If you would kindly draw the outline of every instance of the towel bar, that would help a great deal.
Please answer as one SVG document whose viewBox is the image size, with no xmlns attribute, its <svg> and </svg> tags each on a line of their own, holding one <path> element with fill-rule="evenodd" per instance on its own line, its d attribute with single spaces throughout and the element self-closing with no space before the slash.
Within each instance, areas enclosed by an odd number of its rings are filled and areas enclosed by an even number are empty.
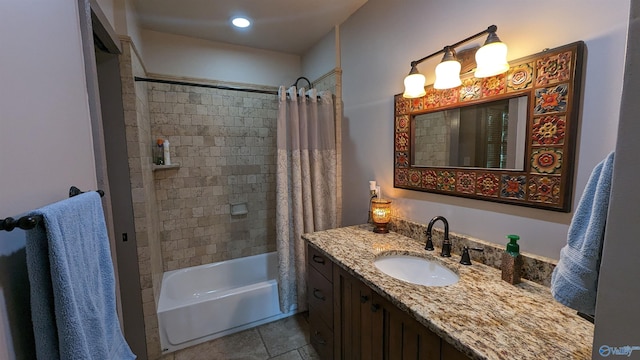
<svg viewBox="0 0 640 360">
<path fill-rule="evenodd" d="M 71 186 L 69 190 L 69 197 L 72 197 L 80 194 L 84 192 L 74 186 Z M 100 196 L 101 197 L 105 196 L 104 195 L 104 191 L 102 190 L 96 190 Z"/>
<path fill-rule="evenodd" d="M 35 216 L 24 216 L 17 219 L 10 217 L 4 219 L 0 219 L 0 231 L 13 231 L 16 227 L 25 230 L 33 229 L 38 223 L 42 221 L 42 216 L 37 215 Z M 72 185 L 69 191 L 69 198 L 80 194 L 85 192 Z M 101 197 L 105 196 L 104 195 L 104 191 L 100 190 L 96 190 Z"/>
<path fill-rule="evenodd" d="M 37 224 L 39 222 L 42 220 L 42 216 L 25 216 L 15 220 L 14 218 L 10 217 L 0 220 L 0 230 L 11 231 L 16 227 L 25 230 L 33 229 Z"/>
</svg>

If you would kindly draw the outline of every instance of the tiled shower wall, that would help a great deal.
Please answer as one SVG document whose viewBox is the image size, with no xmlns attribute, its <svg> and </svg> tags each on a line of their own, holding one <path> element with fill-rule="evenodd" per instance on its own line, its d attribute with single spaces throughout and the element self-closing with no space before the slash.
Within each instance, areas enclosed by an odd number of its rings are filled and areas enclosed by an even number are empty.
<svg viewBox="0 0 640 360">
<path fill-rule="evenodd" d="M 169 139 L 172 163 L 180 165 L 174 169 L 157 169 L 154 173 L 164 271 L 172 270 L 240 257 L 275 251 L 275 220 L 276 124 L 278 104 L 276 95 L 216 89 L 193 86 L 147 83 L 152 138 L 148 139 L 150 147 L 156 138 Z M 245 203 L 249 212 L 244 215 L 230 215 L 230 205 Z"/>
<path fill-rule="evenodd" d="M 335 71 L 332 71 L 322 76 L 313 82 L 313 86 L 316 90 L 321 91 L 330 91 L 334 96 L 336 93 L 336 80 Z M 300 83 L 303 84 L 303 82 Z M 335 97 L 334 100 L 335 102 Z"/>
</svg>

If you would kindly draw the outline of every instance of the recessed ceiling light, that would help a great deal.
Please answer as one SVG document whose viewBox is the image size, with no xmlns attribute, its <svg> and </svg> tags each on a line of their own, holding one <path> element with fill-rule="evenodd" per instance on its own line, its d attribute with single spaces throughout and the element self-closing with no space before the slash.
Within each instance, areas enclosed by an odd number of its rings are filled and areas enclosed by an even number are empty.
<svg viewBox="0 0 640 360">
<path fill-rule="evenodd" d="M 239 28 L 246 28 L 250 26 L 251 24 L 250 20 L 246 18 L 242 17 L 235 17 L 231 21 L 233 25 Z"/>
</svg>

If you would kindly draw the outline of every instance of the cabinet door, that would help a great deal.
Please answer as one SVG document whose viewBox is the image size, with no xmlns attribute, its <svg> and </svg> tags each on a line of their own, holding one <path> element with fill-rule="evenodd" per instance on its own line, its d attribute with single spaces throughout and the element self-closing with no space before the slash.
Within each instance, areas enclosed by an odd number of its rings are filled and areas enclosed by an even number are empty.
<svg viewBox="0 0 640 360">
<path fill-rule="evenodd" d="M 334 326 L 334 331 L 341 359 L 355 360 L 360 359 L 371 359 L 375 358 L 373 351 L 374 346 L 372 340 L 376 330 L 372 321 L 374 314 L 372 310 L 372 290 L 342 269 L 338 268 L 334 270 L 334 294 L 340 294 L 339 299 L 339 304 L 335 307 L 338 318 Z"/>
<path fill-rule="evenodd" d="M 446 341 L 442 340 L 441 355 L 441 360 L 469 360 L 470 358 L 466 355 L 458 350 L 448 343 Z"/>
<path fill-rule="evenodd" d="M 380 352 L 383 359 L 422 360 L 440 360 L 440 338 L 417 321 L 388 301 L 374 293 L 372 301 L 372 308 L 375 308 L 378 315 L 374 317 L 375 328 L 382 328 L 381 333 L 376 334 L 374 340 L 375 352 Z"/>
</svg>

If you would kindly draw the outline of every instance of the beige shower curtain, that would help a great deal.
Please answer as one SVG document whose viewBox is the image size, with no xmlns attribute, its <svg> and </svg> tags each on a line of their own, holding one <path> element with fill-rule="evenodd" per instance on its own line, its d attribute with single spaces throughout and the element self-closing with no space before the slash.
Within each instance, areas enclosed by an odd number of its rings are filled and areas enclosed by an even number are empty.
<svg viewBox="0 0 640 360">
<path fill-rule="evenodd" d="M 321 92 L 320 97 L 314 88 L 306 92 L 304 88 L 297 90 L 295 86 L 288 89 L 281 86 L 279 90 L 279 110 L 277 124 L 276 235 L 279 265 L 279 295 L 281 311 L 287 312 L 297 307 L 298 311 L 307 310 L 306 287 L 306 248 L 301 234 L 328 229 L 337 227 L 336 210 L 336 163 L 335 116 L 332 96 L 330 92 Z"/>
</svg>

